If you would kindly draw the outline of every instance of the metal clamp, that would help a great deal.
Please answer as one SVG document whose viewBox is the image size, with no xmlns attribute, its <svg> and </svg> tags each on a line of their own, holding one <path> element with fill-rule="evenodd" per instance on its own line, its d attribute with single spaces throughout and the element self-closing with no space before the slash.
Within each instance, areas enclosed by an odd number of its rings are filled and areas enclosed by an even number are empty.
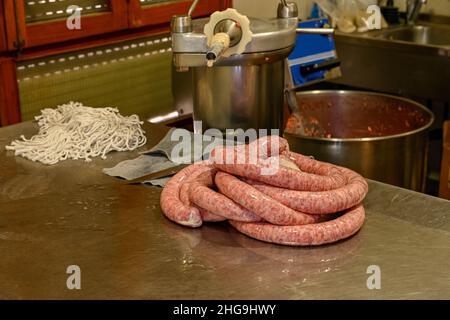
<svg viewBox="0 0 450 320">
<path fill-rule="evenodd" d="M 296 3 L 291 2 L 289 3 L 285 0 L 281 0 L 278 6 L 277 13 L 278 18 L 284 19 L 293 18 L 297 18 L 298 16 L 298 8 Z"/>
<path fill-rule="evenodd" d="M 189 33 L 193 31 L 192 18 L 193 13 L 195 10 L 200 0 L 194 0 L 189 9 L 187 15 L 176 15 L 172 17 L 171 24 L 171 31 L 174 33 Z"/>
</svg>

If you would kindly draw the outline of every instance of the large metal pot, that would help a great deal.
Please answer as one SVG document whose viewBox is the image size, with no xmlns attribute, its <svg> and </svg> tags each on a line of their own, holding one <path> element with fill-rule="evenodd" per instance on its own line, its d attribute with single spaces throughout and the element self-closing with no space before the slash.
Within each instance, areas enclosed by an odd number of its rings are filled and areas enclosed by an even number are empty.
<svg viewBox="0 0 450 320">
<path fill-rule="evenodd" d="M 244 55 L 238 59 L 229 59 L 220 63 L 214 68 L 202 67 L 193 68 L 193 81 L 195 85 L 193 90 L 194 112 L 194 120 L 202 121 L 203 130 L 214 128 L 224 132 L 228 129 L 238 128 L 246 130 L 251 128 L 258 129 L 282 129 L 283 122 L 284 84 L 284 60 L 293 48 L 288 48 L 268 53 L 263 53 L 251 55 Z"/>
<path fill-rule="evenodd" d="M 360 173 L 367 178 L 418 191 L 424 191 L 427 162 L 428 138 L 428 130 L 434 120 L 434 115 L 422 105 L 410 100 L 389 95 L 366 92 L 350 91 L 312 91 L 296 93 L 296 99 L 300 115 L 304 122 L 320 126 L 322 130 L 315 130 L 301 134 L 297 130 L 300 125 L 298 115 L 293 114 L 289 120 L 285 135 L 294 151 L 313 156 L 317 159 L 348 167 Z"/>
</svg>

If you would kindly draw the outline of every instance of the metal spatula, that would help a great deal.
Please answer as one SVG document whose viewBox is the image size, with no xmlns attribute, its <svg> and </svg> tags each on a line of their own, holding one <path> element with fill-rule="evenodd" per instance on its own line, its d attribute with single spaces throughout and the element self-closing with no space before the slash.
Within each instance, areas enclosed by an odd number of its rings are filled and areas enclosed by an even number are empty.
<svg viewBox="0 0 450 320">
<path fill-rule="evenodd" d="M 128 181 L 124 181 L 123 184 L 127 185 L 131 185 L 140 184 L 153 180 L 159 179 L 172 176 L 179 172 L 188 166 L 187 164 L 183 164 L 174 167 L 163 170 L 149 174 L 145 176 L 132 180 Z"/>
</svg>

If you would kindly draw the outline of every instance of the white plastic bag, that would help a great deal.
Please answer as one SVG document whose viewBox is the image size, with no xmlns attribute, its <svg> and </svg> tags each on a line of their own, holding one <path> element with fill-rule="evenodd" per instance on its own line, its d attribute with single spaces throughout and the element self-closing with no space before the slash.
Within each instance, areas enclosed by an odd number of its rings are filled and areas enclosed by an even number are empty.
<svg viewBox="0 0 450 320">
<path fill-rule="evenodd" d="M 377 0 L 315 0 L 325 13 L 330 16 L 333 26 L 339 28 L 337 29 L 348 34 L 356 31 L 363 32 L 373 29 L 371 22 L 371 15 L 368 11 L 368 8 L 372 5 L 377 5 Z M 381 25 L 376 28 L 387 26 L 386 22 L 382 19 Z"/>
</svg>

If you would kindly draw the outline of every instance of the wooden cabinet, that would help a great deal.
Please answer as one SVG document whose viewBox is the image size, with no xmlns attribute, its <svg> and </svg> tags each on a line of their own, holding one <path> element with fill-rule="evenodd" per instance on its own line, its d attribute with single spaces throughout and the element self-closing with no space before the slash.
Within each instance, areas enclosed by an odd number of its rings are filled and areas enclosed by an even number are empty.
<svg viewBox="0 0 450 320">
<path fill-rule="evenodd" d="M 4 0 L 4 6 L 7 40 L 5 46 L 11 51 L 57 43 L 133 28 L 148 26 L 154 26 L 168 23 L 174 14 L 186 14 L 192 2 L 191 0 Z M 232 3 L 228 0 L 204 0 L 199 3 L 194 15 L 195 17 L 208 15 L 214 11 L 224 9 Z M 74 21 L 75 13 L 79 13 L 80 28 L 74 28 L 67 23 Z"/>
<path fill-rule="evenodd" d="M 5 0 L 6 24 L 7 33 L 8 37 L 7 46 L 9 50 L 15 50 L 19 48 L 27 48 L 77 39 L 124 29 L 128 27 L 127 8 L 127 2 L 124 0 L 79 0 L 75 1 L 71 0 Z M 80 29 L 68 26 L 68 18 L 75 17 L 76 12 L 79 12 L 80 22 Z"/>
</svg>

